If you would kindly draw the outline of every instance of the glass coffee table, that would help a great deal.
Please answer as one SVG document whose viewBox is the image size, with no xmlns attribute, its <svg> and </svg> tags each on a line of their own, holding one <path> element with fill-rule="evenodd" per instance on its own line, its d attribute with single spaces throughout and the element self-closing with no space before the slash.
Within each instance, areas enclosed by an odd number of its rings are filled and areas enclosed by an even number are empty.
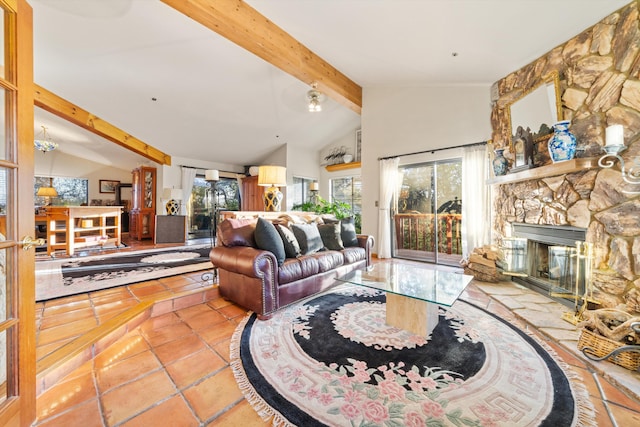
<svg viewBox="0 0 640 427">
<path fill-rule="evenodd" d="M 439 321 L 438 310 L 439 305 L 450 306 L 455 302 L 474 276 L 436 270 L 429 266 L 416 264 L 384 263 L 380 262 L 375 264 L 367 269 L 355 270 L 336 280 L 379 290 L 386 292 L 386 321 L 388 325 L 400 328 L 421 336 L 429 336 Z"/>
</svg>

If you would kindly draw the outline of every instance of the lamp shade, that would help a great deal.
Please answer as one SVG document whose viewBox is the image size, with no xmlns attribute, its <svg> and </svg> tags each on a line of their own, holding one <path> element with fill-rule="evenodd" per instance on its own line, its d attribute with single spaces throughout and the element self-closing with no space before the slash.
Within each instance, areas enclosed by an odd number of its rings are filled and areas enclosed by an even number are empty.
<svg viewBox="0 0 640 427">
<path fill-rule="evenodd" d="M 319 189 L 319 184 L 316 182 L 312 182 L 311 184 L 310 182 L 309 189 L 311 191 L 318 191 Z"/>
<path fill-rule="evenodd" d="M 270 166 L 259 166 L 258 177 L 258 186 L 286 186 L 286 168 L 281 166 Z"/>
<path fill-rule="evenodd" d="M 54 187 L 49 187 L 41 186 L 43 187 L 39 187 L 37 192 L 37 196 L 44 197 L 56 197 L 59 195 Z"/>
<path fill-rule="evenodd" d="M 182 193 L 183 193 L 182 189 L 169 188 L 165 188 L 163 191 L 163 199 L 167 200 L 171 199 L 176 200 L 181 200 L 183 195 Z"/>
<path fill-rule="evenodd" d="M 219 179 L 219 171 L 217 170 L 206 170 L 205 173 L 205 180 L 208 181 L 218 181 Z"/>
</svg>

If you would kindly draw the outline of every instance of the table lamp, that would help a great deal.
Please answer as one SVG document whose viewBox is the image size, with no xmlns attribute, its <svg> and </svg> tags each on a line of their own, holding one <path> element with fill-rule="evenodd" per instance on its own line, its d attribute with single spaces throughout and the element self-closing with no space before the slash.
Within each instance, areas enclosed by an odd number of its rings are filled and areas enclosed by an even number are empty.
<svg viewBox="0 0 640 427">
<path fill-rule="evenodd" d="M 51 186 L 42 186 L 38 188 L 37 192 L 37 196 L 45 198 L 45 202 L 47 206 L 50 205 L 50 198 L 55 197 L 59 196 L 55 188 Z"/>
<path fill-rule="evenodd" d="M 281 166 L 275 166 L 268 165 L 264 166 L 259 166 L 258 177 L 258 185 L 268 187 L 264 193 L 263 198 L 265 205 L 265 211 L 274 211 L 276 212 L 281 210 L 281 203 L 283 196 L 278 187 L 282 186 L 286 186 L 286 168 Z"/>
</svg>

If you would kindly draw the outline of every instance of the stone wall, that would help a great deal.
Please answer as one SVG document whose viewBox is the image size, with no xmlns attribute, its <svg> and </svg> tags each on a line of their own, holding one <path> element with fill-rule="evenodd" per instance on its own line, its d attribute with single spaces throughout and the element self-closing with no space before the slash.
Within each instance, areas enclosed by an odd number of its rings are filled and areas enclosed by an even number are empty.
<svg viewBox="0 0 640 427">
<path fill-rule="evenodd" d="M 634 156 L 640 156 L 640 51 L 639 0 L 636 0 L 538 59 L 495 83 L 492 89 L 492 123 L 494 148 L 508 148 L 510 139 L 507 105 L 522 94 L 541 83 L 543 77 L 554 71 L 559 73 L 564 120 L 571 120 L 570 130 L 576 135 L 578 142 L 578 157 L 600 157 L 605 140 L 605 127 L 614 124 L 623 124 L 625 131 L 625 143 L 629 148 L 621 154 L 627 165 L 632 165 Z M 607 307 L 616 307 L 634 314 L 640 313 L 640 194 L 630 194 L 629 190 L 640 191 L 640 186 L 624 183 L 618 170 L 596 168 L 548 178 L 500 185 L 494 203 L 495 220 L 494 227 L 498 239 L 508 233 L 508 222 L 519 222 L 538 224 L 565 225 L 587 228 L 587 241 L 594 244 L 595 256 L 593 280 L 597 298 Z M 546 150 L 545 141 L 537 148 L 540 153 Z M 542 164 L 550 163 L 547 155 Z"/>
</svg>

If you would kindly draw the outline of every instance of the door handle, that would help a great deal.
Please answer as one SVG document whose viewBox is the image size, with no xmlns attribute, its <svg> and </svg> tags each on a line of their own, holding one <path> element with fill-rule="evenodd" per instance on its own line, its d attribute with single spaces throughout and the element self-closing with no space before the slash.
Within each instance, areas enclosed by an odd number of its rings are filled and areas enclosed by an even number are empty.
<svg viewBox="0 0 640 427">
<path fill-rule="evenodd" d="M 25 236 L 19 244 L 23 245 L 23 250 L 28 251 L 31 247 L 36 246 L 41 246 L 45 244 L 45 239 L 42 238 L 34 239 L 30 236 Z"/>
</svg>

